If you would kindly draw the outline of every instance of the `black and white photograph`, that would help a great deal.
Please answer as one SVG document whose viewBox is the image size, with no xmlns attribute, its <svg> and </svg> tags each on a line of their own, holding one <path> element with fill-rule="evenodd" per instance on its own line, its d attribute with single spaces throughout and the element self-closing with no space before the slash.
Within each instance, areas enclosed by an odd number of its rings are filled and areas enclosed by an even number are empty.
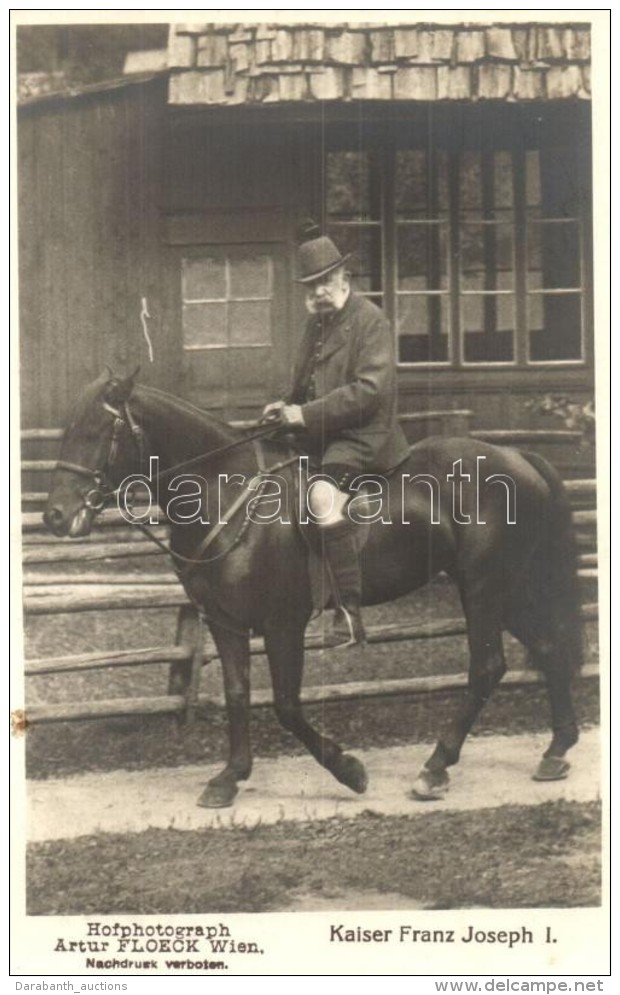
<svg viewBox="0 0 620 995">
<path fill-rule="evenodd" d="M 13 971 L 16 975 L 202 976 L 216 974 L 604 975 L 608 974 L 608 797 L 607 488 L 608 383 L 609 11 L 184 11 L 141 11 L 13 12 L 15 318 L 13 330 L 16 476 L 12 488 L 13 562 L 17 615 L 11 707 L 15 797 Z"/>
</svg>

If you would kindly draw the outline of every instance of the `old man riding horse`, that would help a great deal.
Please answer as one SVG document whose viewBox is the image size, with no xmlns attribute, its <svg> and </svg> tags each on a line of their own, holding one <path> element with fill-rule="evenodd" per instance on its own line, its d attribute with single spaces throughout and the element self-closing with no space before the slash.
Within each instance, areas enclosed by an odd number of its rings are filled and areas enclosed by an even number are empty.
<svg viewBox="0 0 620 995">
<path fill-rule="evenodd" d="M 182 400 L 106 372 L 86 388 L 77 401 L 64 439 L 45 514 L 46 525 L 58 536 L 86 536 L 102 504 L 122 495 L 123 480 L 156 464 L 158 500 L 164 511 L 178 495 L 179 478 L 190 473 L 205 482 L 203 512 L 189 521 L 171 521 L 170 553 L 189 597 L 205 614 L 222 661 L 230 737 L 229 763 L 208 784 L 199 803 L 208 806 L 231 805 L 239 782 L 249 777 L 252 764 L 249 734 L 250 696 L 250 632 L 263 634 L 272 677 L 275 710 L 279 719 L 339 781 L 360 793 L 367 787 L 363 764 L 313 727 L 304 716 L 300 701 L 304 655 L 304 633 L 313 609 L 308 570 L 309 546 L 298 523 L 294 507 L 272 522 L 257 521 L 248 511 L 249 502 L 260 493 L 260 478 L 275 467 L 293 497 L 298 470 L 287 447 L 275 441 L 258 445 L 244 434 Z M 394 477 L 379 483 L 381 516 L 373 518 L 362 553 L 362 600 L 366 605 L 388 601 L 421 587 L 442 570 L 458 585 L 466 621 L 469 647 L 469 682 L 454 718 L 441 722 L 436 746 L 417 778 L 414 790 L 417 797 L 438 797 L 448 785 L 447 768 L 458 761 L 461 747 L 478 713 L 505 672 L 502 631 L 510 631 L 528 648 L 532 664 L 545 674 L 551 710 L 552 739 L 534 777 L 552 779 L 567 775 L 566 752 L 579 738 L 571 698 L 571 679 L 581 662 L 581 632 L 570 505 L 558 475 L 543 458 L 470 440 L 437 438 L 416 444 Z M 252 484 L 240 502 L 239 478 Z"/>
</svg>

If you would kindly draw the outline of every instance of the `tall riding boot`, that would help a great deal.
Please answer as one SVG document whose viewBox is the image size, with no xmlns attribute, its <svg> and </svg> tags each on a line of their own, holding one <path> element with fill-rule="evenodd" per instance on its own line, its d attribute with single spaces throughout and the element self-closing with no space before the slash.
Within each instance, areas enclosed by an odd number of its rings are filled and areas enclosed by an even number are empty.
<svg viewBox="0 0 620 995">
<path fill-rule="evenodd" d="M 336 605 L 336 613 L 332 629 L 331 642 L 337 646 L 349 646 L 365 643 L 366 639 L 361 613 L 361 572 L 358 552 L 354 536 L 355 524 L 349 521 L 343 521 L 333 525 L 321 527 L 321 532 L 324 542 L 324 549 L 332 580 Z"/>
</svg>

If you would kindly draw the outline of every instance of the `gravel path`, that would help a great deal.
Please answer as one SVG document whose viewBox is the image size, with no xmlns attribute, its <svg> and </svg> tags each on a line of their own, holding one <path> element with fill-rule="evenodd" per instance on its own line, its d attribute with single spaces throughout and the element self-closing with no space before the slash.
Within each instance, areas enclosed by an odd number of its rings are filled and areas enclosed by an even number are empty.
<svg viewBox="0 0 620 995">
<path fill-rule="evenodd" d="M 211 765 L 91 774 L 27 783 L 28 840 L 33 841 L 74 838 L 99 832 L 138 832 L 150 827 L 194 830 L 209 826 L 254 825 L 288 820 L 307 821 L 334 817 L 351 818 L 366 810 L 393 815 L 488 808 L 509 804 L 535 804 L 560 799 L 590 801 L 600 797 L 600 742 L 598 729 L 585 730 L 570 755 L 572 766 L 567 780 L 543 783 L 535 782 L 530 778 L 548 741 L 547 735 L 481 736 L 467 741 L 459 766 L 452 771 L 452 787 L 444 800 L 423 803 L 410 799 L 411 784 L 430 750 L 428 745 L 354 751 L 366 766 L 370 781 L 367 793 L 360 797 L 339 784 L 308 756 L 256 760 L 251 780 L 242 786 L 233 808 L 209 810 L 195 804 L 207 780 L 219 769 Z"/>
</svg>

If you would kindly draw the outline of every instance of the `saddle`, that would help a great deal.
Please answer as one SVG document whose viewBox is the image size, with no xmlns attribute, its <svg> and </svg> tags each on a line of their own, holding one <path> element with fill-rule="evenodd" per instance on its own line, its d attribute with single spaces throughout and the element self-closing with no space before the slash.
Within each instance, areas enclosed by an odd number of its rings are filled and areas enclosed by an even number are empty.
<svg viewBox="0 0 620 995">
<path fill-rule="evenodd" d="M 296 472 L 292 472 L 293 492 L 289 510 L 290 519 L 295 525 L 307 549 L 308 574 L 314 612 L 319 613 L 327 607 L 332 595 L 332 589 L 326 559 L 323 553 L 323 537 L 317 524 L 305 516 L 303 521 L 299 511 L 308 508 L 307 493 L 307 478 Z M 358 553 L 362 552 L 370 533 L 371 523 L 363 519 L 372 515 L 371 501 L 377 500 L 377 489 L 372 487 L 373 482 L 379 484 L 393 476 L 402 465 L 403 461 L 381 474 L 363 473 L 366 482 L 355 495 L 356 513 L 355 519 L 356 527 L 354 535 Z M 320 473 L 320 465 L 314 456 L 295 445 L 293 438 L 289 437 L 286 455 L 282 460 L 282 439 L 275 443 L 264 440 L 254 444 L 260 472 L 268 473 L 292 464 L 300 457 L 308 455 L 310 476 Z"/>
</svg>

